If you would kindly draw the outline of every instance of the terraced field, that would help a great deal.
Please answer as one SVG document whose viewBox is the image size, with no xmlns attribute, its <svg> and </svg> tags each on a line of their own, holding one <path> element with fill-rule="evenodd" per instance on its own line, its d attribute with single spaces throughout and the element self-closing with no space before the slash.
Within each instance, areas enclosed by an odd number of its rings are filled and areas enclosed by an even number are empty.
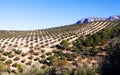
<svg viewBox="0 0 120 75">
<path fill-rule="evenodd" d="M 81 36 L 86 35 L 91 35 L 105 28 L 110 28 L 117 25 L 119 23 L 116 21 L 96 21 L 98 22 L 93 22 L 81 24 L 76 24 L 65 26 L 58 27 L 46 29 L 39 30 L 21 31 L 4 31 L 0 31 L 0 58 L 1 56 L 0 61 L 10 64 L 10 66 L 13 70 L 16 69 L 16 64 L 21 64 L 30 65 L 37 62 L 42 59 L 43 55 L 46 53 L 50 52 L 54 50 L 56 45 L 59 44 L 60 44 L 61 41 L 65 39 L 72 43 L 74 41 Z M 43 56 L 46 57 L 47 57 L 47 55 Z"/>
</svg>

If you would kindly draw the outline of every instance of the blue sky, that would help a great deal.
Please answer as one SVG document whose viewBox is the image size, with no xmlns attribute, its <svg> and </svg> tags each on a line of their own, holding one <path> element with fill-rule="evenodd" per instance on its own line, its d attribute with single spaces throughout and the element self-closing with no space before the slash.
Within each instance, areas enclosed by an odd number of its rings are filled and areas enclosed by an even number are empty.
<svg viewBox="0 0 120 75">
<path fill-rule="evenodd" d="M 0 0 L 0 30 L 23 30 L 40 29 L 53 27 L 65 25 L 72 24 L 79 20 L 83 18 L 96 16 L 101 17 L 108 17 L 112 15 L 120 15 L 120 0 Z"/>
</svg>

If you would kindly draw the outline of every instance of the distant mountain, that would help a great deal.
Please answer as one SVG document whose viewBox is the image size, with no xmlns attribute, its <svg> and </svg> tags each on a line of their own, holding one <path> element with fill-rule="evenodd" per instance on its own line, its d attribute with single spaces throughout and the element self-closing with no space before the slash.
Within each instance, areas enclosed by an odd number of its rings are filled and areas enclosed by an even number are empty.
<svg viewBox="0 0 120 75">
<path fill-rule="evenodd" d="M 120 20 L 120 15 L 118 16 L 111 16 L 108 18 L 106 19 L 109 20 L 114 20 L 112 21 L 116 20 Z"/>
<path fill-rule="evenodd" d="M 96 17 L 91 17 L 82 19 L 76 22 L 76 24 L 86 23 L 91 22 L 103 20 L 110 20 L 111 21 L 120 20 L 120 15 L 115 15 L 117 16 L 111 16 L 108 18 Z"/>
</svg>

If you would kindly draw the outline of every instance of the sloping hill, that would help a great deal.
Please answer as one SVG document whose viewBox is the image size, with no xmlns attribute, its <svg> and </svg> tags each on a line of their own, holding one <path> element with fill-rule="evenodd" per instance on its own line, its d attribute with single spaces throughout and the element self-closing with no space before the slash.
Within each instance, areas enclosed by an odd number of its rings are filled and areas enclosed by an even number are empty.
<svg viewBox="0 0 120 75">
<path fill-rule="evenodd" d="M 45 29 L 41 30 L 25 31 L 0 31 L 0 50 L 0 62 L 8 64 L 11 69 L 12 70 L 16 70 L 16 65 L 20 64 L 25 65 L 30 65 L 39 62 L 39 65 L 42 65 L 43 62 L 44 64 L 45 58 L 52 59 L 51 53 L 48 52 L 56 51 L 56 48 L 55 46 L 61 43 L 62 40 L 67 40 L 72 43 L 74 41 L 80 37 L 82 36 L 91 35 L 98 32 L 103 29 L 106 28 L 106 29 L 111 28 L 119 24 L 119 21 L 95 21 L 97 22 L 93 22 L 81 24 L 76 24 L 64 26 L 53 28 Z M 71 54 L 65 54 L 69 56 Z M 76 53 L 75 56 L 73 53 L 73 57 L 74 56 L 76 57 Z M 68 51 L 63 51 L 63 53 L 66 52 Z M 58 52 L 54 52 L 56 53 Z M 85 61 L 84 59 L 83 61 Z"/>
<path fill-rule="evenodd" d="M 112 28 L 110 27 L 114 26 L 118 24 L 118 21 L 95 21 L 97 22 L 93 22 L 81 24 L 76 24 L 72 25 L 64 26 L 53 28 L 45 29 L 41 30 L 25 31 L 0 31 L 0 48 L 6 50 L 6 51 L 16 49 L 22 50 L 23 49 L 29 50 L 30 49 L 35 49 L 40 50 L 42 48 L 50 48 L 50 47 L 60 43 L 63 39 L 65 39 L 71 42 L 75 40 L 79 37 L 83 35 L 93 34 L 105 28 Z"/>
</svg>

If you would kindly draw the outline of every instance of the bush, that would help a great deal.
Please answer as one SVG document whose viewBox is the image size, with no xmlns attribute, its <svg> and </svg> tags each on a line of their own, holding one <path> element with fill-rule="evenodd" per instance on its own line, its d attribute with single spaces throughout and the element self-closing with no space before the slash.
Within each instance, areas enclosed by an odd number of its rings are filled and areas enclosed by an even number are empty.
<svg viewBox="0 0 120 75">
<path fill-rule="evenodd" d="M 45 50 L 42 49 L 41 52 L 44 53 L 45 53 Z"/>
<path fill-rule="evenodd" d="M 17 64 L 17 71 L 19 72 L 23 72 L 23 65 L 21 64 Z"/>
<path fill-rule="evenodd" d="M 33 60 L 37 61 L 41 58 L 37 57 Z"/>
<path fill-rule="evenodd" d="M 1 75 L 2 72 L 6 72 L 10 70 L 7 65 L 3 64 L 5 63 L 0 62 L 0 75 Z"/>
<path fill-rule="evenodd" d="M 15 50 L 16 55 L 17 54 L 21 54 L 22 50 Z"/>
<path fill-rule="evenodd" d="M 6 48 L 5 44 L 4 46 L 3 44 L 2 48 Z"/>
<path fill-rule="evenodd" d="M 70 43 L 66 40 L 63 40 L 60 44 L 63 49 L 65 49 L 69 48 Z"/>
<path fill-rule="evenodd" d="M 3 55 L 7 56 L 11 54 L 11 52 L 4 52 Z"/>
<path fill-rule="evenodd" d="M 27 55 L 26 53 L 22 53 L 21 56 L 23 56 L 23 57 Z"/>
<path fill-rule="evenodd" d="M 45 59 L 41 59 L 39 62 L 44 64 L 46 61 Z"/>
<path fill-rule="evenodd" d="M 9 58 L 11 58 L 15 56 L 11 54 L 12 55 L 8 55 Z"/>
<path fill-rule="evenodd" d="M 45 54 L 44 54 L 40 56 L 42 57 L 40 58 L 45 58 Z"/>
<path fill-rule="evenodd" d="M 18 61 L 20 58 L 19 57 L 15 57 L 14 60 L 14 61 Z"/>
<path fill-rule="evenodd" d="M 13 67 L 17 67 L 17 65 L 19 64 L 15 63 L 11 66 Z"/>
<path fill-rule="evenodd" d="M 15 43 L 14 47 L 18 47 L 17 43 L 16 45 Z"/>
<path fill-rule="evenodd" d="M 49 75 L 48 72 L 49 72 L 49 68 L 45 67 L 47 68 L 42 68 L 42 69 L 37 65 L 39 64 L 34 64 L 34 65 L 27 67 L 29 66 L 27 66 L 23 68 L 22 67 L 22 72 L 21 72 L 17 75 Z"/>
<path fill-rule="evenodd" d="M 27 65 L 31 65 L 32 61 L 30 61 L 25 64 Z"/>
<path fill-rule="evenodd" d="M 39 52 L 34 52 L 34 55 L 39 55 Z"/>
<path fill-rule="evenodd" d="M 28 47 L 28 44 L 27 44 L 23 47 Z"/>
<path fill-rule="evenodd" d="M 24 59 L 20 61 L 22 62 L 23 63 L 27 60 Z"/>
<path fill-rule="evenodd" d="M 34 54 L 34 50 L 30 50 L 29 53 Z"/>
<path fill-rule="evenodd" d="M 96 75 L 97 73 L 97 69 L 94 67 L 91 68 L 86 66 L 82 66 L 84 67 L 78 67 L 72 70 L 72 75 Z"/>
<path fill-rule="evenodd" d="M 0 50 L 0 53 L 3 53 L 4 51 L 5 50 Z"/>
<path fill-rule="evenodd" d="M 5 61 L 7 59 L 5 57 L 1 57 L 0 60 L 1 61 Z"/>
<path fill-rule="evenodd" d="M 32 59 L 33 57 L 34 56 L 29 56 L 28 59 Z"/>
<path fill-rule="evenodd" d="M 53 54 L 51 53 L 53 52 L 49 52 L 45 54 L 48 56 Z"/>
<path fill-rule="evenodd" d="M 8 60 L 4 63 L 9 64 L 13 63 L 12 62 L 12 60 Z"/>
</svg>

